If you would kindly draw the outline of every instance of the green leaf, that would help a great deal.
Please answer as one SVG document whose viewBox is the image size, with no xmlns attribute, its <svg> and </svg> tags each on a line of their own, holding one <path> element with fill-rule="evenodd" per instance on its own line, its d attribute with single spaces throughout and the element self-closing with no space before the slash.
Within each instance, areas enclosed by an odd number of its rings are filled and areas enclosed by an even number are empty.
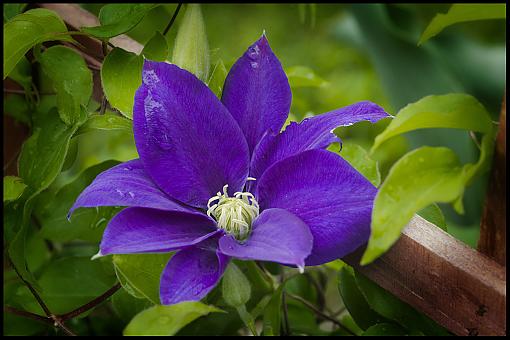
<svg viewBox="0 0 510 340">
<path fill-rule="evenodd" d="M 449 333 L 426 316 L 418 312 L 409 305 L 394 296 L 367 278 L 357 271 L 355 271 L 355 279 L 358 286 L 371 308 L 381 315 L 388 319 L 396 321 L 402 326 L 411 331 L 420 330 L 426 335 L 448 335 Z"/>
<path fill-rule="evenodd" d="M 417 214 L 419 215 L 428 221 L 434 224 L 440 228 L 445 231 L 447 231 L 447 228 L 445 218 L 441 210 L 437 204 L 433 203 L 420 210 Z"/>
<path fill-rule="evenodd" d="M 80 119 L 81 113 L 81 106 L 87 106 L 91 96 L 93 88 L 92 73 L 88 68 L 83 58 L 76 51 L 64 46 L 52 46 L 45 51 L 40 57 L 40 62 L 43 70 L 52 81 L 53 87 L 57 94 L 57 104 L 60 117 L 67 125 L 71 125 L 75 123 Z"/>
<path fill-rule="evenodd" d="M 12 94 L 4 96 L 3 107 L 4 109 L 4 113 L 12 117 L 18 121 L 30 126 L 31 122 L 31 112 L 28 101 L 26 99 L 23 95 L 18 95 Z"/>
<path fill-rule="evenodd" d="M 116 279 L 109 261 L 91 261 L 89 257 L 68 257 L 53 261 L 45 268 L 38 281 L 41 287 L 41 297 L 51 311 L 58 314 L 69 312 L 103 294 L 115 284 Z M 44 315 L 43 310 L 24 286 L 18 293 L 25 296 L 25 301 L 24 306 L 27 310 Z"/>
<path fill-rule="evenodd" d="M 137 254 L 113 255 L 113 263 L 120 281 L 129 293 L 134 293 L 134 297 L 142 297 L 146 298 L 155 304 L 160 304 L 159 294 L 161 273 L 168 262 L 173 253 L 165 253 L 161 254 Z"/>
<path fill-rule="evenodd" d="M 377 136 L 371 151 L 372 152 L 385 141 L 393 137 L 403 133 L 419 129 L 428 128 L 449 128 L 462 129 L 485 133 L 490 132 L 493 128 L 490 116 L 481 103 L 475 98 L 466 94 L 456 94 L 434 95 L 425 97 L 414 103 L 405 106 L 390 123 L 382 133 Z"/>
<path fill-rule="evenodd" d="M 222 283 L 222 291 L 225 302 L 229 305 L 233 307 L 237 307 L 242 306 L 246 304 L 250 298 L 251 294 L 251 287 L 250 283 L 246 277 L 240 269 L 232 262 L 228 266 L 223 276 Z"/>
<path fill-rule="evenodd" d="M 164 36 L 157 30 L 152 37 L 145 45 L 142 51 L 142 55 L 147 59 L 162 62 L 168 60 L 169 49 L 168 44 Z"/>
<path fill-rule="evenodd" d="M 365 336 L 395 336 L 408 335 L 408 333 L 401 327 L 395 324 L 389 323 L 381 323 L 372 326 L 367 329 L 367 330 L 360 335 Z"/>
<path fill-rule="evenodd" d="M 63 21 L 52 11 L 45 9 L 39 8 L 30 10 L 24 13 L 17 15 L 4 25 L 4 79 L 8 76 L 23 56 L 35 45 L 47 41 L 58 40 L 73 41 L 69 35 L 66 35 L 67 29 Z"/>
<path fill-rule="evenodd" d="M 506 4 L 453 4 L 446 14 L 439 13 L 434 17 L 425 30 L 419 40 L 418 45 L 422 44 L 429 39 L 440 33 L 444 29 L 449 26 L 462 22 L 493 19 L 506 19 Z"/>
<path fill-rule="evenodd" d="M 323 79 L 316 74 L 313 70 L 307 67 L 303 66 L 293 66 L 285 69 L 285 72 L 288 78 L 289 83 L 292 88 L 305 87 L 321 87 L 325 86 L 329 83 Z"/>
<path fill-rule="evenodd" d="M 102 26 L 90 27 L 82 27 L 81 30 L 96 37 L 104 39 L 110 38 L 128 32 L 136 26 L 150 10 L 157 6 L 153 4 L 107 4 L 102 7 L 99 14 L 99 20 Z"/>
<path fill-rule="evenodd" d="M 40 209 L 36 210 L 36 215 L 41 225 L 41 236 L 52 241 L 63 242 L 78 239 L 94 242 L 99 242 L 101 238 L 103 231 L 108 222 L 119 210 L 119 208 L 111 207 L 99 207 L 96 209 L 80 208 L 74 212 L 70 220 L 67 219 L 67 215 L 70 209 L 81 192 L 102 172 L 120 163 L 117 161 L 109 160 L 90 167 L 85 170 L 73 181 L 61 188 L 49 197 L 50 194 L 40 198 L 46 202 Z"/>
<path fill-rule="evenodd" d="M 104 61 L 101 70 L 101 81 L 104 92 L 108 100 L 112 106 L 120 110 L 122 114 L 131 119 L 133 114 L 134 96 L 136 91 L 142 82 L 142 77 L 143 57 L 119 48 L 114 48 L 107 56 Z"/>
<path fill-rule="evenodd" d="M 207 83 L 208 87 L 215 93 L 218 98 L 221 98 L 224 82 L 228 73 L 222 60 L 220 59 L 215 65 L 210 78 L 208 82 Z"/>
<path fill-rule="evenodd" d="M 186 325 L 198 318 L 213 312 L 221 312 L 221 310 L 213 306 L 206 305 L 199 302 L 193 302 L 189 301 L 167 306 L 155 306 L 141 312 L 134 317 L 124 330 L 123 334 L 126 336 L 133 335 L 173 335 Z"/>
<path fill-rule="evenodd" d="M 3 202 L 16 200 L 20 197 L 27 186 L 23 182 L 21 178 L 13 176 L 5 176 L 3 180 Z"/>
<path fill-rule="evenodd" d="M 366 330 L 370 327 L 376 324 L 387 321 L 387 319 L 376 313 L 369 305 L 365 299 L 356 282 L 352 268 L 343 267 L 339 273 L 339 291 L 345 306 L 356 323 L 361 329 Z"/>
<path fill-rule="evenodd" d="M 112 307 L 116 314 L 127 324 L 135 315 L 148 308 L 152 306 L 152 303 L 146 299 L 142 299 L 136 298 L 131 295 L 124 289 L 121 289 L 113 295 L 111 299 L 112 303 Z"/>
<path fill-rule="evenodd" d="M 89 132 L 97 130 L 119 130 L 128 132 L 132 133 L 133 128 L 132 121 L 116 114 L 110 113 L 106 113 L 102 115 L 97 114 L 89 116 L 88 120 L 81 126 L 75 134 L 74 137 Z"/>
<path fill-rule="evenodd" d="M 349 163 L 375 186 L 378 187 L 381 181 L 381 177 L 378 166 L 378 162 L 370 158 L 369 153 L 360 146 L 356 144 L 352 143 L 343 143 L 341 151 L 337 153 L 343 158 L 349 162 Z"/>
<path fill-rule="evenodd" d="M 19 61 L 11 72 L 8 77 L 10 78 L 19 84 L 24 88 L 25 92 L 30 92 L 32 83 L 31 65 L 27 58 L 23 56 Z"/>
<path fill-rule="evenodd" d="M 279 335 L 280 333 L 281 316 L 282 302 L 282 295 L 284 284 L 281 284 L 277 290 L 273 294 L 264 312 L 263 317 L 263 335 Z"/>
<path fill-rule="evenodd" d="M 178 66 L 187 70 L 194 74 L 200 79 L 205 82 L 208 78 L 210 65 L 210 57 L 205 25 L 200 6 L 199 4 L 187 4 L 187 7 L 179 27 L 176 38 L 173 53 L 172 62 Z"/>
<path fill-rule="evenodd" d="M 28 4 L 28 3 L 7 3 L 3 5 L 3 12 L 4 20 L 7 21 L 11 20 L 14 17 L 19 14 L 21 14 Z"/>
</svg>

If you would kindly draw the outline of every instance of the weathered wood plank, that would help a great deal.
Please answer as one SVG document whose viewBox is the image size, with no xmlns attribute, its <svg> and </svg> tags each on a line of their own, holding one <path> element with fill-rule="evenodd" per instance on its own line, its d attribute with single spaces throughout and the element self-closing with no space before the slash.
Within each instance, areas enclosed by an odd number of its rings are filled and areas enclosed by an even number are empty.
<svg viewBox="0 0 510 340">
<path fill-rule="evenodd" d="M 419 216 L 415 216 L 404 230 L 402 236 L 390 250 L 372 264 L 365 266 L 358 265 L 365 247 L 343 259 L 348 263 L 398 297 L 424 313 L 449 330 L 458 335 L 504 335 L 506 331 L 506 268 L 451 236 Z"/>
<path fill-rule="evenodd" d="M 501 264 L 506 266 L 506 90 L 505 92 L 500 117 L 498 134 L 496 140 L 491 174 L 488 185 L 483 215 L 481 223 L 480 238 L 478 244 L 478 250 L 483 253 L 493 258 Z"/>
</svg>

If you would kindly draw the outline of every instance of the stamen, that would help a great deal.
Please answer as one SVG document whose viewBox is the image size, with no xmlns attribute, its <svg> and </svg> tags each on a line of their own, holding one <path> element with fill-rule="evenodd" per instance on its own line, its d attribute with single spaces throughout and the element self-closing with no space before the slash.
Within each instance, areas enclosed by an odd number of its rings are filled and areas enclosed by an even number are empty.
<svg viewBox="0 0 510 340">
<path fill-rule="evenodd" d="M 218 227 L 228 233 L 233 235 L 237 239 L 242 241 L 246 239 L 251 231 L 251 225 L 254 220 L 259 214 L 259 205 L 252 193 L 246 192 L 235 192 L 233 197 L 229 197 L 228 192 L 228 185 L 223 186 L 223 194 L 219 192 L 208 200 L 207 206 L 208 208 L 207 215 L 214 218 L 217 222 Z"/>
</svg>

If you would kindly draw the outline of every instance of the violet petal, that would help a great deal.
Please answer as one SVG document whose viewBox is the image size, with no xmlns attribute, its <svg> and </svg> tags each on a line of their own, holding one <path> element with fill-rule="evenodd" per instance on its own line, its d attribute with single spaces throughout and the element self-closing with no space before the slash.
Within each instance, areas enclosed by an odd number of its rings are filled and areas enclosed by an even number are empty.
<svg viewBox="0 0 510 340">
<path fill-rule="evenodd" d="M 336 154 L 326 150 L 316 149 L 302 152 L 276 163 L 267 170 L 260 179 L 256 194 L 258 198 L 261 209 L 276 208 L 286 209 L 300 218 L 308 225 L 313 236 L 313 247 L 311 255 L 306 259 L 306 265 L 319 265 L 341 257 L 353 251 L 367 241 L 370 233 L 371 214 L 373 202 L 377 189 L 345 160 Z"/>
</svg>

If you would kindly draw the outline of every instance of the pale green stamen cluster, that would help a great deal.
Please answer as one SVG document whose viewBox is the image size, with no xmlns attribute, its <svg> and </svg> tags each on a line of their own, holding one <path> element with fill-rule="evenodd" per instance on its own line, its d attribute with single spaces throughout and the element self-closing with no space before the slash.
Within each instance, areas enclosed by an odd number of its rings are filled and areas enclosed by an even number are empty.
<svg viewBox="0 0 510 340">
<path fill-rule="evenodd" d="M 227 192 L 228 184 L 223 187 L 223 194 L 220 192 L 209 200 L 207 206 L 208 206 L 207 215 L 213 217 L 217 222 L 217 227 L 232 235 L 238 240 L 242 241 L 246 239 L 251 231 L 252 222 L 259 214 L 259 207 L 258 203 L 252 194 L 248 192 L 236 192 L 233 197 L 229 197 Z"/>
</svg>

